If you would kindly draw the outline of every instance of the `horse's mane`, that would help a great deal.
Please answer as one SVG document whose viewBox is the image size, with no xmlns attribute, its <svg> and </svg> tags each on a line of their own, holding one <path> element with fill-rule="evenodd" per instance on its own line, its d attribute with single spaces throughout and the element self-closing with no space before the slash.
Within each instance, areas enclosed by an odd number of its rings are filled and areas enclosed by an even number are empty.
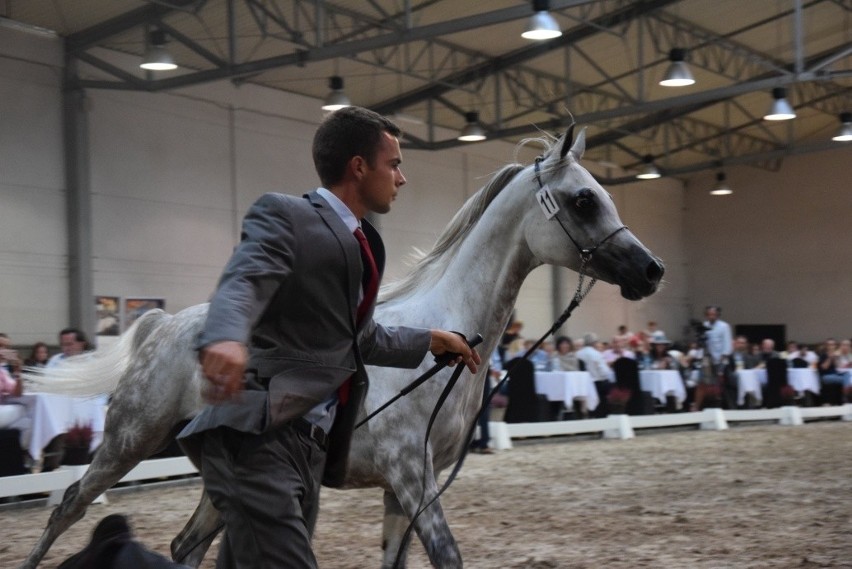
<svg viewBox="0 0 852 569">
<path fill-rule="evenodd" d="M 380 302 L 385 302 L 402 296 L 418 287 L 436 282 L 443 273 L 447 264 L 435 262 L 439 258 L 455 251 L 494 199 L 525 166 L 515 163 L 504 166 L 498 171 L 487 184 L 468 199 L 441 234 L 430 252 L 419 255 L 410 273 L 396 281 L 382 287 Z"/>
</svg>

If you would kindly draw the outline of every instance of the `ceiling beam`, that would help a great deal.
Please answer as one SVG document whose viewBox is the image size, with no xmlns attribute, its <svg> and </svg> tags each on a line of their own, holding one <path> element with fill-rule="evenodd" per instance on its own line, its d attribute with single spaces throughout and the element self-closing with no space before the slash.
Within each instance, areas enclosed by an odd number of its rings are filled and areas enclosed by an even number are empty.
<svg viewBox="0 0 852 569">
<path fill-rule="evenodd" d="M 390 114 L 410 106 L 441 95 L 469 82 L 475 81 L 550 52 L 573 44 L 593 35 L 600 33 L 600 27 L 607 28 L 623 24 L 640 16 L 681 0 L 651 0 L 646 2 L 634 2 L 621 9 L 594 19 L 590 22 L 578 26 L 560 37 L 516 50 L 499 57 L 493 58 L 442 78 L 440 81 L 408 92 L 371 106 L 372 109 L 381 114 Z"/>
</svg>

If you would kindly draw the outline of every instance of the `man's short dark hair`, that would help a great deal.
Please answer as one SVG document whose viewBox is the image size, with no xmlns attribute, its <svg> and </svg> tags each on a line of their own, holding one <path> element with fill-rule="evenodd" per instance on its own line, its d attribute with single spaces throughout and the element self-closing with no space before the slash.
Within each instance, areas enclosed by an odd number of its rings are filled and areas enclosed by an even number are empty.
<svg viewBox="0 0 852 569">
<path fill-rule="evenodd" d="M 60 331 L 59 336 L 63 336 L 67 334 L 75 334 L 75 341 L 80 342 L 87 343 L 88 341 L 85 333 L 76 328 L 70 327 L 64 329 Z"/>
<path fill-rule="evenodd" d="M 387 118 L 365 108 L 349 106 L 329 114 L 321 124 L 314 137 L 312 150 L 315 167 L 323 186 L 328 188 L 341 181 L 347 164 L 355 156 L 362 156 L 372 169 L 375 165 L 375 159 L 384 131 L 398 138 L 401 132 L 400 128 Z"/>
</svg>

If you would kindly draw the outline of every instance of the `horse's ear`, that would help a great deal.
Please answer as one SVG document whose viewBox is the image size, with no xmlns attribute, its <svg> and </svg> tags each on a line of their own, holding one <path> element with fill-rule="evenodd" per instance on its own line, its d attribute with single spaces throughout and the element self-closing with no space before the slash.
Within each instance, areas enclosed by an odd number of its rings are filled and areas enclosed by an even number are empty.
<svg viewBox="0 0 852 569">
<path fill-rule="evenodd" d="M 586 139 L 585 135 L 586 129 L 582 128 L 577 137 L 570 148 L 570 152 L 576 161 L 579 161 L 582 157 L 584 153 L 585 149 Z"/>
<path fill-rule="evenodd" d="M 564 159 L 569 150 L 572 148 L 573 134 L 575 123 L 572 123 L 569 127 L 565 134 L 563 138 L 562 146 L 560 150 L 560 159 Z"/>
</svg>

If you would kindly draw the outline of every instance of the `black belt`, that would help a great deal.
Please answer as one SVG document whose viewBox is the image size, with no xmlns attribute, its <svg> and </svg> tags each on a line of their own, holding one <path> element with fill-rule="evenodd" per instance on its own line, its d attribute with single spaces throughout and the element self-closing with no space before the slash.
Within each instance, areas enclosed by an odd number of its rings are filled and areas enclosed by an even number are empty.
<svg viewBox="0 0 852 569">
<path fill-rule="evenodd" d="M 303 418 L 298 418 L 291 422 L 293 429 L 300 433 L 305 435 L 315 442 L 325 451 L 328 447 L 329 436 L 323 429 Z"/>
</svg>

